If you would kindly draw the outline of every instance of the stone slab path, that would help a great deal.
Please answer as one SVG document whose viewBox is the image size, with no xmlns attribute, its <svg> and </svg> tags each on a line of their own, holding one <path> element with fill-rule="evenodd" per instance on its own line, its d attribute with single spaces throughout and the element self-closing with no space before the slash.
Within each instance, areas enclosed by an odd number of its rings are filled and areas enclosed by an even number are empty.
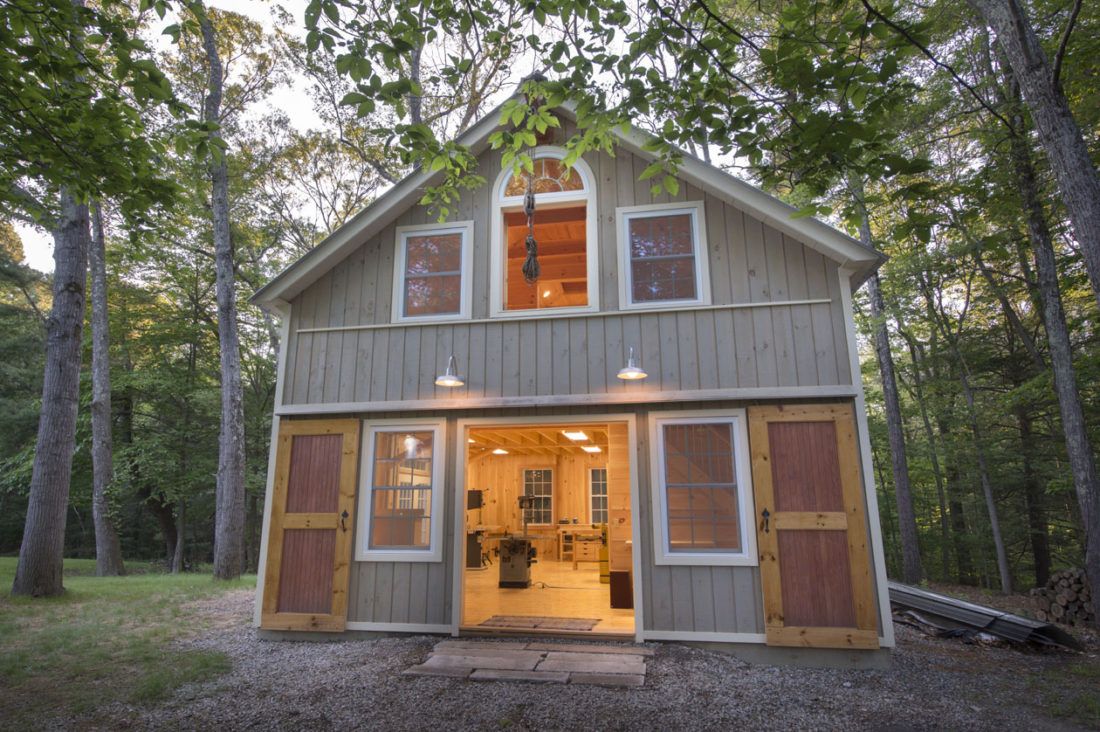
<svg viewBox="0 0 1100 732">
<path fill-rule="evenodd" d="M 645 685 L 646 657 L 653 655 L 653 650 L 642 646 L 550 643 L 533 641 L 493 642 L 462 640 L 446 640 L 438 643 L 425 662 L 405 670 L 404 674 L 454 677 L 482 681 L 500 680 L 556 683 L 589 684 L 620 687 L 639 687 Z"/>
</svg>

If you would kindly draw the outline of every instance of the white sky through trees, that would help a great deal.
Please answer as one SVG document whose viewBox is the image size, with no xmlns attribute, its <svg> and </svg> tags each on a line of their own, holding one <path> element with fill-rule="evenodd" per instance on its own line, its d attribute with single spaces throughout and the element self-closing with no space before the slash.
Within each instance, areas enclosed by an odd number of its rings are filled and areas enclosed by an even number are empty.
<svg viewBox="0 0 1100 732">
<path fill-rule="evenodd" d="M 268 107 L 281 110 L 288 116 L 295 128 L 302 130 L 319 127 L 321 123 L 313 110 L 304 79 L 293 79 L 291 87 L 278 89 L 265 103 Z M 13 221 L 13 226 L 23 242 L 24 254 L 23 263 L 41 272 L 53 272 L 53 237 L 45 230 Z M 262 24 L 266 30 L 270 30 L 273 3 L 266 0 L 207 0 L 206 6 L 240 14 Z M 296 36 L 303 37 L 302 21 L 307 0 L 281 0 L 278 4 L 290 13 L 294 24 L 284 30 Z M 162 50 L 167 50 L 168 36 L 151 39 L 152 43 L 159 48 L 164 43 Z M 153 28 L 171 25 L 175 20 L 167 15 L 164 20 L 153 22 Z"/>
</svg>

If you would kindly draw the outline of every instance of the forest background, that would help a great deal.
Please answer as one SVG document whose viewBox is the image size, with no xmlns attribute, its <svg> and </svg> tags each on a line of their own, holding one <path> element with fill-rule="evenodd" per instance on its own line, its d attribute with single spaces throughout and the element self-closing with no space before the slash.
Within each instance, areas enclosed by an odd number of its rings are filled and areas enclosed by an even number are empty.
<svg viewBox="0 0 1100 732">
<path fill-rule="evenodd" d="M 99 497 L 124 559 L 161 559 L 174 572 L 214 562 L 225 429 L 225 302 L 219 309 L 217 258 L 229 256 L 239 362 L 242 474 L 238 571 L 257 567 L 278 345 L 277 321 L 246 301 L 250 294 L 418 164 L 445 171 L 446 183 L 428 194 L 437 208 L 469 179 L 462 152 L 441 143 L 512 95 L 523 76 L 540 71 L 552 80 L 541 93 L 576 99 L 592 133 L 576 147 L 597 146 L 625 119 L 666 141 L 650 174 L 655 185 L 669 186 L 681 150 L 723 167 L 890 255 L 876 279 L 858 293 L 856 314 L 888 571 L 892 577 L 949 581 L 1000 589 L 1041 584 L 1058 568 L 1084 565 L 1086 541 L 1075 439 L 1083 436 L 1089 462 L 1100 425 L 1097 295 L 1082 241 L 1008 57 L 978 7 L 1002 3 L 732 2 L 498 4 L 491 14 L 480 4 L 313 3 L 288 10 L 256 0 L 244 15 L 196 3 L 131 3 L 103 1 L 62 31 L 70 48 L 77 28 L 82 51 L 61 93 L 88 83 L 87 102 L 106 99 L 131 111 L 124 121 L 152 150 L 118 146 L 117 156 L 154 161 L 145 198 L 88 173 L 89 186 L 54 180 L 32 164 L 5 169 L 0 207 L 0 555 L 20 551 L 32 488 L 50 312 L 58 292 L 54 276 L 27 267 L 15 222 L 55 228 L 70 200 L 98 203 L 87 220 L 89 246 L 103 242 L 112 466 Z M 1051 83 L 1063 94 L 1087 148 L 1093 178 L 1100 141 L 1100 6 L 1075 0 L 1037 0 L 1021 7 L 1049 59 Z M 92 308 L 86 310 L 63 555 L 96 557 L 94 408 Z M 36 12 L 37 3 L 10 0 L 0 6 L 1 74 L 9 86 L 58 32 Z M 293 124 L 286 106 L 312 104 L 314 125 Z M 1051 286 L 1060 300 L 1065 339 L 1052 335 Z M 218 218 L 217 167 L 224 163 L 226 217 Z M 517 131 L 496 141 L 522 153 L 526 117 Z M 1067 352 L 1075 395 L 1055 375 Z M 1082 429 L 1066 418 L 1066 399 L 1076 402 Z M 593 52 L 607 27 L 620 34 Z M 147 85 L 128 83 L 136 67 Z M 119 55 L 120 37 L 133 45 Z"/>
</svg>

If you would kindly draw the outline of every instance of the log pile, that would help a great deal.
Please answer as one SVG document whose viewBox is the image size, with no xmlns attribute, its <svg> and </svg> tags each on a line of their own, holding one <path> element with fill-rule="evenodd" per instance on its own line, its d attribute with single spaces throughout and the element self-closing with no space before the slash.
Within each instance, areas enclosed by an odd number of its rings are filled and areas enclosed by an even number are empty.
<svg viewBox="0 0 1100 732">
<path fill-rule="evenodd" d="M 1056 622 L 1068 625 L 1096 624 L 1096 605 L 1093 600 L 1084 570 L 1077 568 L 1070 568 L 1056 573 L 1050 578 L 1045 587 L 1031 589 L 1030 594 L 1037 603 L 1036 619 L 1046 622 Z"/>
</svg>

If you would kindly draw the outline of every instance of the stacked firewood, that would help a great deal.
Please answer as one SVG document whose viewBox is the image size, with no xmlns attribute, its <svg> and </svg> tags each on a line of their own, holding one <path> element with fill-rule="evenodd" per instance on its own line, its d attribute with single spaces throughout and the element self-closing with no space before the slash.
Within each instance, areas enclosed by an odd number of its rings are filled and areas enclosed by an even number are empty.
<svg viewBox="0 0 1100 732">
<path fill-rule="evenodd" d="M 1031 589 L 1030 594 L 1036 601 L 1037 605 L 1036 618 L 1041 621 L 1049 621 L 1072 625 L 1094 624 L 1096 620 L 1096 609 L 1084 570 L 1077 568 L 1071 568 L 1056 573 L 1050 578 L 1045 587 Z"/>
</svg>

